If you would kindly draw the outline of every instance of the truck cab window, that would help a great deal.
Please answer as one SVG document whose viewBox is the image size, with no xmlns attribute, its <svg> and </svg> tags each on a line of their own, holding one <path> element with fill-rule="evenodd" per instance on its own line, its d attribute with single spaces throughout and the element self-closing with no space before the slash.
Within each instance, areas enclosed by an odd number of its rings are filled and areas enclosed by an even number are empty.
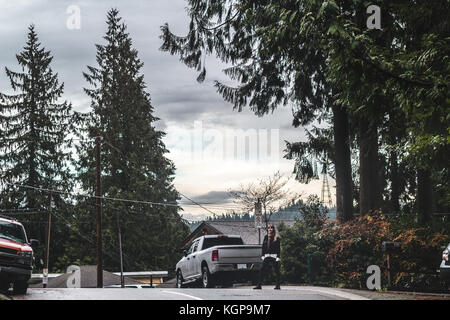
<svg viewBox="0 0 450 320">
<path fill-rule="evenodd" d="M 204 250 L 214 246 L 225 245 L 243 245 L 243 241 L 241 238 L 227 237 L 224 237 L 220 238 L 205 238 L 204 241 L 202 250 L 203 249 Z"/>
<path fill-rule="evenodd" d="M 190 247 L 187 253 L 188 255 L 194 252 L 195 252 L 196 248 L 198 244 L 198 241 L 194 241 Z"/>
<path fill-rule="evenodd" d="M 199 240 L 195 241 L 193 245 L 193 249 L 192 252 L 196 252 L 198 248 L 199 241 L 197 241 Z"/>
</svg>

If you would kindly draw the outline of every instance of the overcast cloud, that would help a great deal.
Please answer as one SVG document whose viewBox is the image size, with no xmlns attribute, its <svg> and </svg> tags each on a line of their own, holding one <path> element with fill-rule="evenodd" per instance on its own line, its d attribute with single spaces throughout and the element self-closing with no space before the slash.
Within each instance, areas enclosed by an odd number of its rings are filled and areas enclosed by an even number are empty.
<svg viewBox="0 0 450 320">
<path fill-rule="evenodd" d="M 143 72 L 157 117 L 161 119 L 156 126 L 166 132 L 165 143 L 170 152 L 167 156 L 173 160 L 177 168 L 175 185 L 179 191 L 202 202 L 225 206 L 230 203 L 226 191 L 252 181 L 262 176 L 268 176 L 279 170 L 288 175 L 292 172 L 294 162 L 283 159 L 284 141 L 298 141 L 304 139 L 304 130 L 291 127 L 292 115 L 290 107 L 281 107 L 272 114 L 259 118 L 248 110 L 238 113 L 217 94 L 213 85 L 214 80 L 230 81 L 221 71 L 224 67 L 212 57 L 207 61 L 208 74 L 204 84 L 196 83 L 196 72 L 182 64 L 177 57 L 161 51 L 160 26 L 167 22 L 176 34 L 185 35 L 188 24 L 184 0 L 137 0 L 119 1 L 105 0 L 83 1 L 45 0 L 0 0 L 0 34 L 2 46 L 0 53 L 1 68 L 5 66 L 13 70 L 19 70 L 15 56 L 25 45 L 28 26 L 33 23 L 43 46 L 52 52 L 54 59 L 52 67 L 65 85 L 65 99 L 71 102 L 76 111 L 87 112 L 90 108 L 90 102 L 83 90 L 87 85 L 82 75 L 89 65 L 95 66 L 95 44 L 102 43 L 106 28 L 106 14 L 109 9 L 117 8 L 128 27 L 128 31 L 144 65 Z M 278 134 L 277 157 L 225 157 L 217 152 L 218 142 L 213 139 L 207 141 L 193 134 L 196 121 L 201 123 L 204 129 L 213 129 L 225 136 L 226 130 L 254 130 L 258 133 L 271 132 Z M 68 9 L 73 4 L 80 9 L 81 27 L 78 31 L 67 28 Z M 293 182 L 290 187 L 306 194 L 319 192 L 321 185 L 317 182 L 306 186 Z M 0 75 L 0 91 L 7 92 L 11 89 L 6 75 L 3 71 Z M 185 206 L 185 214 L 209 214 L 199 207 Z M 201 157 L 195 154 L 195 147 L 199 142 L 205 149 Z M 222 211 L 217 207 L 217 214 Z"/>
</svg>

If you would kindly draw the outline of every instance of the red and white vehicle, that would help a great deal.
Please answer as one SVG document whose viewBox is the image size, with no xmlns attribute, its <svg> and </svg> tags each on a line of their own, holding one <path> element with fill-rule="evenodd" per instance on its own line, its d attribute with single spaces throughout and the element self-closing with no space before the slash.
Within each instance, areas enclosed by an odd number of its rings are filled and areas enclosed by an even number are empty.
<svg viewBox="0 0 450 320">
<path fill-rule="evenodd" d="M 33 264 L 33 251 L 32 247 L 38 246 L 39 241 L 35 240 L 28 241 L 24 226 L 19 222 L 11 219 L 0 217 L 0 292 L 6 293 L 12 282 L 14 293 L 19 294 L 25 294 L 28 287 L 28 282 L 32 274 Z"/>
</svg>

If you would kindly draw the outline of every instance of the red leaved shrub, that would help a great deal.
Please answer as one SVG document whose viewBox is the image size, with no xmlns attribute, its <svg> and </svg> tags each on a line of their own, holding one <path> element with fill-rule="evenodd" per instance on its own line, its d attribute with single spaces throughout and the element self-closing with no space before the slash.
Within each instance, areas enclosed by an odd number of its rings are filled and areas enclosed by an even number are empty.
<svg viewBox="0 0 450 320">
<path fill-rule="evenodd" d="M 332 245 L 327 253 L 327 262 L 331 272 L 334 273 L 335 285 L 353 288 L 365 288 L 366 271 L 368 266 L 373 265 L 381 265 L 383 261 L 382 242 L 390 240 L 389 223 L 381 213 L 374 212 L 367 215 L 358 217 L 351 221 L 342 224 L 334 223 L 326 225 L 320 232 L 321 236 L 326 237 Z"/>
</svg>

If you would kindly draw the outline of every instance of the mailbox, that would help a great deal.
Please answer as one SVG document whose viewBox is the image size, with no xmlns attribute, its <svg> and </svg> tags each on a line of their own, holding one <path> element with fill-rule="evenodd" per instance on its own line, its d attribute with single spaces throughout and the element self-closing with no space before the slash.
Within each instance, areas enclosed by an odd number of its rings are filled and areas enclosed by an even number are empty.
<svg viewBox="0 0 450 320">
<path fill-rule="evenodd" d="M 399 242 L 395 242 L 385 241 L 382 244 L 382 248 L 383 252 L 391 253 L 400 251 L 401 245 Z"/>
</svg>

